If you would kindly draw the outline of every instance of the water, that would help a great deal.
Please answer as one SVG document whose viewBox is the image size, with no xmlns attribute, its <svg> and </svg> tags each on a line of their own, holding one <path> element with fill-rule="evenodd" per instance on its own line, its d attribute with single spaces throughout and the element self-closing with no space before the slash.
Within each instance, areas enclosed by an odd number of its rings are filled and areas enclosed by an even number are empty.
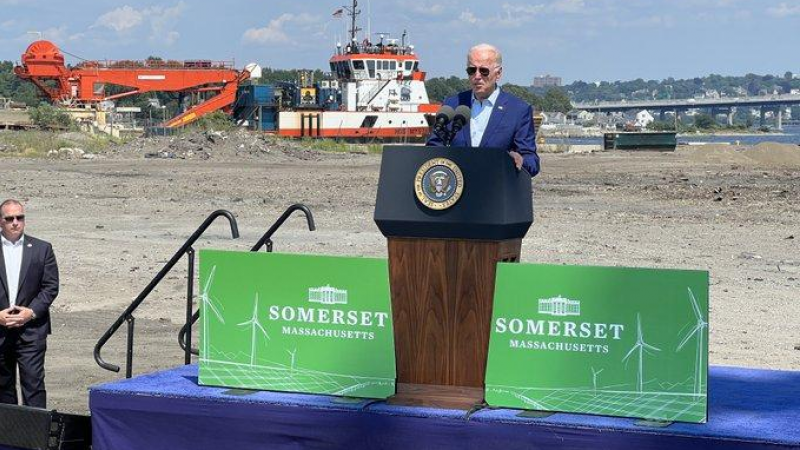
<svg viewBox="0 0 800 450">
<path fill-rule="evenodd" d="M 679 143 L 707 142 L 710 143 L 726 143 L 735 144 L 738 140 L 740 145 L 754 145 L 765 142 L 792 144 L 800 145 L 800 125 L 793 125 L 784 127 L 782 134 L 758 134 L 736 135 L 709 135 L 679 134 L 677 137 Z M 603 137 L 566 138 L 546 137 L 545 139 L 547 144 L 587 145 L 603 145 Z"/>
</svg>

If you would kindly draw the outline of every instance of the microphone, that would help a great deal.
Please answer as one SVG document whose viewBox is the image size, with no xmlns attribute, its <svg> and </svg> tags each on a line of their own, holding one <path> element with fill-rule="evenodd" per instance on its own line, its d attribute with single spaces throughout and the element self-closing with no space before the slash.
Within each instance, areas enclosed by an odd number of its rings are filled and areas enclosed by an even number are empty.
<svg viewBox="0 0 800 450">
<path fill-rule="evenodd" d="M 450 134 L 446 126 L 452 121 L 455 114 L 454 108 L 445 105 L 440 108 L 435 117 L 433 128 L 434 134 L 442 140 L 445 146 L 449 146 Z"/>
<path fill-rule="evenodd" d="M 435 117 L 435 122 L 434 126 L 438 128 L 445 126 L 453 120 L 455 114 L 455 110 L 449 106 L 445 105 L 440 108 Z"/>
<path fill-rule="evenodd" d="M 453 119 L 452 120 L 452 131 L 453 135 L 457 134 L 466 124 L 469 120 L 471 116 L 471 110 L 468 106 L 464 105 L 459 105 L 455 110 Z"/>
</svg>

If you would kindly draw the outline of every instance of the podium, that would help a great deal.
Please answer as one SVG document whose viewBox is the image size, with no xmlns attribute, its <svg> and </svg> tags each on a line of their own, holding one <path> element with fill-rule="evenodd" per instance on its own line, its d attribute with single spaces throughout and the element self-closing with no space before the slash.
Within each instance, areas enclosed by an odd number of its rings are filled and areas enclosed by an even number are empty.
<svg viewBox="0 0 800 450">
<path fill-rule="evenodd" d="M 397 394 L 390 399 L 390 403 L 463 409 L 482 403 L 497 262 L 515 262 L 519 260 L 522 239 L 533 222 L 531 176 L 525 171 L 517 171 L 506 151 L 501 149 L 403 146 L 385 146 L 383 152 L 374 218 L 377 225 L 388 241 L 389 269 L 397 371 Z"/>
</svg>

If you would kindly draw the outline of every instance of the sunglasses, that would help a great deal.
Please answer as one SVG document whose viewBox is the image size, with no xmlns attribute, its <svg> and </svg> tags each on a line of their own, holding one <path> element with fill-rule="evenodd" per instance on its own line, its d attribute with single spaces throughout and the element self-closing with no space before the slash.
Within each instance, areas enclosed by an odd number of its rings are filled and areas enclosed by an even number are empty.
<svg viewBox="0 0 800 450">
<path fill-rule="evenodd" d="M 25 215 L 17 215 L 15 216 L 4 216 L 3 219 L 6 223 L 13 223 L 15 219 L 16 220 L 22 223 L 25 219 Z"/>
<path fill-rule="evenodd" d="M 467 72 L 468 76 L 472 76 L 476 74 L 476 72 L 480 72 L 481 76 L 485 77 L 489 76 L 493 68 L 483 67 L 468 66 L 466 69 L 466 74 Z"/>
</svg>

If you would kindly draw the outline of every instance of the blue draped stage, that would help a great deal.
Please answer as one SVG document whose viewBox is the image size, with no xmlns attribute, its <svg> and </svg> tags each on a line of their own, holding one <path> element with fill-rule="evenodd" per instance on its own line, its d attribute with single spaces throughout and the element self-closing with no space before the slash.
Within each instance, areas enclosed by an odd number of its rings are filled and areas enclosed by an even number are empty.
<svg viewBox="0 0 800 450">
<path fill-rule="evenodd" d="M 727 367 L 712 367 L 709 373 L 709 423 L 700 425 L 675 423 L 665 428 L 648 428 L 635 425 L 636 420 L 571 414 L 557 414 L 544 418 L 521 418 L 513 410 L 480 410 L 467 417 L 464 411 L 392 406 L 381 402 L 362 401 L 354 403 L 337 402 L 334 397 L 254 391 L 246 393 L 219 388 L 204 387 L 197 385 L 197 366 L 191 365 L 94 387 L 90 392 L 94 450 L 190 449 L 195 450 L 242 449 L 407 449 L 419 450 L 448 448 L 475 449 L 583 449 L 587 448 L 642 449 L 700 448 L 705 449 L 800 449 L 800 372 L 758 370 Z"/>
</svg>

